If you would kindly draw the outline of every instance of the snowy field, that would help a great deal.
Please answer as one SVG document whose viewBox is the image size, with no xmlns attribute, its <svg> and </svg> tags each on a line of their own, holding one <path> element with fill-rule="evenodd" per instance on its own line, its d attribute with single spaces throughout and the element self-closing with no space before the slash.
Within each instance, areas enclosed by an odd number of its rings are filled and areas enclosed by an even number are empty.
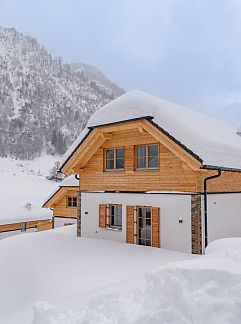
<svg viewBox="0 0 241 324">
<path fill-rule="evenodd" d="M 41 207 L 45 197 L 56 187 L 56 183 L 46 179 L 46 175 L 48 175 L 48 171 L 53 167 L 54 163 L 58 158 L 51 156 L 43 156 L 32 161 L 22 161 L 9 158 L 0 158 L 0 183 L 2 184 L 2 188 L 0 198 L 0 224 L 6 224 L 18 221 L 24 221 L 34 219 L 42 219 L 49 218 L 52 216 L 50 211 L 46 209 L 42 209 Z M 27 206 L 31 205 L 30 211 Z"/>
<path fill-rule="evenodd" d="M 9 324 L 29 324 L 33 318 L 33 308 L 35 312 L 35 318 L 34 323 L 59 323 L 58 320 L 50 322 L 45 318 L 48 311 L 41 315 L 47 304 L 53 305 L 62 312 L 68 312 L 72 308 L 77 317 L 81 315 L 81 311 L 87 307 L 93 298 L 97 298 L 104 293 L 125 294 L 145 284 L 144 273 L 149 270 L 154 269 L 158 266 L 193 258 L 195 257 L 182 253 L 169 251 L 108 241 L 76 237 L 76 226 L 70 226 L 44 232 L 32 233 L 19 236 L 14 236 L 0 241 L 0 255 L 2 260 L 0 270 L 0 285 L 2 293 L 0 297 L 0 323 Z M 64 320 L 61 324 L 70 322 Z M 41 300 L 46 303 L 38 304 Z"/>
<path fill-rule="evenodd" d="M 9 324 L 132 324 L 174 324 L 215 324 L 240 323 L 241 315 L 241 239 L 230 239 L 222 240 L 212 243 L 206 256 L 199 257 L 182 253 L 140 246 L 87 238 L 76 238 L 76 226 L 70 226 L 44 232 L 34 233 L 4 239 L 0 241 L 0 253 L 1 257 L 0 280 L 1 293 L 0 298 L 0 323 Z"/>
</svg>

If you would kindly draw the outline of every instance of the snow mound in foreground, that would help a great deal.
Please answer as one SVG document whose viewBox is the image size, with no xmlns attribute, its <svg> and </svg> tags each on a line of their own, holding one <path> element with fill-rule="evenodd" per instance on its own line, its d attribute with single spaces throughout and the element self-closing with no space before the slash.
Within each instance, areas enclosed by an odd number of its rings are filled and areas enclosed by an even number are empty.
<svg viewBox="0 0 241 324">
<path fill-rule="evenodd" d="M 63 313 L 58 312 L 56 308 L 44 302 L 40 302 L 34 306 L 34 319 L 32 324 L 124 324 L 151 324 L 155 323 L 166 324 L 189 324 L 193 323 L 198 324 L 216 324 L 239 323 L 241 316 L 241 275 L 223 271 L 208 269 L 201 269 L 167 268 L 154 273 L 146 275 L 146 285 L 143 289 L 134 291 L 134 293 L 120 295 L 116 294 L 103 295 L 92 300 L 87 307 L 77 314 L 71 311 Z"/>
</svg>

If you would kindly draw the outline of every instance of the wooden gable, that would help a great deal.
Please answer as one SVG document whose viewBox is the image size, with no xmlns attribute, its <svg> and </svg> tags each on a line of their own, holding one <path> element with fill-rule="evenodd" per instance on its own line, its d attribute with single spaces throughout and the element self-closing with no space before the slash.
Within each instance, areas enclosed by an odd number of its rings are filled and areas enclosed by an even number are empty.
<svg viewBox="0 0 241 324">
<path fill-rule="evenodd" d="M 142 119 L 141 121 L 131 122 L 110 126 L 100 127 L 100 132 L 108 135 L 102 145 L 95 148 L 95 153 L 90 157 L 85 165 L 81 164 L 75 166 L 75 172 L 80 173 L 81 180 L 80 185 L 81 190 L 130 191 L 135 191 L 139 192 L 155 190 L 196 191 L 197 187 L 196 171 L 200 168 L 201 163 L 190 154 L 184 150 L 171 140 L 153 125 Z M 156 170 L 136 170 L 135 159 L 135 149 L 136 145 L 151 144 L 159 144 L 159 168 Z M 124 151 L 125 166 L 123 171 L 105 171 L 104 166 L 104 157 L 105 149 L 123 147 Z"/>
</svg>

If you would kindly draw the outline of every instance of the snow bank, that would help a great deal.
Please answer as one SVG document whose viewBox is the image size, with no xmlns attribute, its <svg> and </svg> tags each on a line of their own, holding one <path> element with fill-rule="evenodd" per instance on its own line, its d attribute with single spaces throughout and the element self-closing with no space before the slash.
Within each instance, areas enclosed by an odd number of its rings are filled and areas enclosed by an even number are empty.
<svg viewBox="0 0 241 324">
<path fill-rule="evenodd" d="M 234 275 L 224 271 L 192 269 L 165 269 L 153 274 L 146 275 L 146 288 L 138 290 L 133 293 L 124 295 L 107 295 L 94 299 L 89 305 L 82 315 L 71 311 L 67 312 L 59 312 L 53 307 L 46 303 L 39 303 L 34 306 L 34 318 L 32 324 L 116 324 L 120 323 L 131 324 L 151 324 L 155 323 L 172 324 L 216 324 L 239 323 L 241 316 L 241 275 Z"/>
<path fill-rule="evenodd" d="M 241 239 L 223 239 L 212 243 L 207 255 L 163 266 L 145 274 L 145 285 L 131 292 L 123 293 L 102 294 L 91 300 L 87 306 L 77 308 L 79 311 L 59 311 L 47 303 L 39 303 L 34 305 L 34 316 L 32 324 L 60 324 L 64 323 L 73 324 L 149 324 L 157 323 L 162 324 L 236 324 L 240 322 L 241 314 Z"/>
</svg>

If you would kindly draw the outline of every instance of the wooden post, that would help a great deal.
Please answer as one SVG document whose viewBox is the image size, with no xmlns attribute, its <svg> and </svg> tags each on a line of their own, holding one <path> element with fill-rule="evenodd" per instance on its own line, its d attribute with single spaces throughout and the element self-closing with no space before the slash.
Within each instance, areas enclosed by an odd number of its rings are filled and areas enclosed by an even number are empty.
<svg viewBox="0 0 241 324">
<path fill-rule="evenodd" d="M 79 191 L 78 194 L 77 212 L 77 237 L 81 237 L 81 191 Z"/>
</svg>

